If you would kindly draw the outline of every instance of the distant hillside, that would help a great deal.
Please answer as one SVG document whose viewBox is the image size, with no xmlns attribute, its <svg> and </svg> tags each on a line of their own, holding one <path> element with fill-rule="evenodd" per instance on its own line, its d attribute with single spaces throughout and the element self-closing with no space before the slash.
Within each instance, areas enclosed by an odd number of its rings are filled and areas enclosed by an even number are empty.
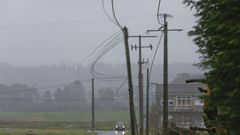
<svg viewBox="0 0 240 135">
<path fill-rule="evenodd" d="M 31 86 L 39 87 L 59 84 L 72 82 L 76 80 L 82 80 L 91 79 L 89 69 L 90 68 L 79 65 L 77 67 L 65 65 L 66 64 L 58 65 L 49 65 L 37 66 L 25 67 L 21 66 L 21 67 L 16 66 L 6 63 L 0 63 L 0 84 L 7 84 L 22 83 Z M 175 63 L 169 65 L 169 83 L 173 80 L 177 74 L 181 73 L 198 74 L 202 74 L 202 71 L 188 63 Z M 115 65 L 99 63 L 96 68 L 98 72 L 109 75 L 126 75 L 126 65 L 124 64 Z M 160 83 L 162 80 L 162 73 L 163 67 L 159 64 L 153 68 L 152 72 L 151 81 Z M 110 87 L 117 88 L 121 85 L 122 81 L 118 82 L 100 81 L 96 80 L 96 84 L 98 88 L 105 87 Z M 135 77 L 134 82 L 137 86 L 137 69 L 138 71 L 137 65 L 132 65 L 133 70 L 133 74 Z M 83 84 L 87 90 L 91 88 L 91 86 L 88 82 Z M 143 70 L 145 75 L 146 70 Z"/>
</svg>

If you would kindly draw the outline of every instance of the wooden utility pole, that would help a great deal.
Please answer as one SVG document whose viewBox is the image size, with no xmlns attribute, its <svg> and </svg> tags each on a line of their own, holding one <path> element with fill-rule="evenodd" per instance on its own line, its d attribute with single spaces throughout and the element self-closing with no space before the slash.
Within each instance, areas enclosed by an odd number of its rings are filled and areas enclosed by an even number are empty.
<svg viewBox="0 0 240 135">
<path fill-rule="evenodd" d="M 131 68 L 130 55 L 129 51 L 128 36 L 128 30 L 125 26 L 122 30 L 124 35 L 125 50 L 126 56 L 127 69 L 128 75 L 128 82 L 129 90 L 128 88 L 129 94 L 129 99 L 130 113 L 131 135 L 137 135 L 136 132 L 137 134 L 136 125 L 136 121 L 134 105 L 134 95 L 133 90 L 132 75 Z"/>
<path fill-rule="evenodd" d="M 156 118 L 155 116 L 156 120 L 155 118 L 156 122 L 157 130 L 159 130 L 160 125 L 159 127 L 160 123 L 161 119 L 160 120 L 161 116 L 160 113 L 161 115 L 161 110 L 160 106 L 161 106 L 160 102 L 161 102 L 160 98 L 161 94 L 160 93 L 160 89 L 158 87 L 158 83 L 148 83 L 150 84 L 154 84 L 155 86 L 155 98 L 156 112 Z"/>
<path fill-rule="evenodd" d="M 94 92 L 94 79 L 92 79 L 92 131 L 96 130 L 95 129 L 95 105 Z"/>
<path fill-rule="evenodd" d="M 156 103 L 157 109 L 156 107 L 157 111 L 157 117 L 156 115 L 157 121 L 157 125 L 158 125 L 157 129 L 159 130 L 161 122 L 161 93 L 159 88 L 159 84 L 157 83 L 155 84 L 156 86 L 155 85 L 156 89 L 155 87 L 156 91 L 155 89 L 156 95 Z"/>
<path fill-rule="evenodd" d="M 142 48 L 148 48 L 152 49 L 152 45 L 146 46 L 142 46 L 142 38 L 154 38 L 157 36 L 144 36 L 141 35 L 137 36 L 130 36 L 128 37 L 134 38 L 138 38 L 139 40 L 139 46 L 135 45 L 136 46 L 131 46 L 132 49 L 135 48 L 135 50 L 139 49 L 139 62 L 138 60 L 139 68 L 139 72 L 138 76 L 139 84 L 139 131 L 140 135 L 143 135 L 144 131 L 144 120 L 143 116 L 144 112 L 143 103 L 143 77 L 142 68 L 142 64 L 147 63 L 143 61 L 142 60 Z"/>
<path fill-rule="evenodd" d="M 167 19 L 167 15 L 166 14 L 162 15 L 164 16 L 164 30 L 163 28 L 164 36 L 164 60 L 163 64 L 164 62 L 163 71 L 163 129 L 164 135 L 166 134 L 168 127 L 168 23 L 166 19 Z"/>
<path fill-rule="evenodd" d="M 147 80 L 146 95 L 146 135 L 149 135 L 149 68 L 147 68 Z"/>
<path fill-rule="evenodd" d="M 165 135 L 167 134 L 168 126 L 168 31 L 182 31 L 182 29 L 168 29 L 168 26 L 167 17 L 172 17 L 169 15 L 165 14 L 161 14 L 159 15 L 164 17 L 164 22 L 163 27 L 160 28 L 161 29 L 155 30 L 149 30 L 146 32 L 156 31 L 163 31 L 164 35 L 164 51 L 163 74 L 163 134 Z M 161 28 L 162 28 L 164 29 L 162 30 Z"/>
</svg>

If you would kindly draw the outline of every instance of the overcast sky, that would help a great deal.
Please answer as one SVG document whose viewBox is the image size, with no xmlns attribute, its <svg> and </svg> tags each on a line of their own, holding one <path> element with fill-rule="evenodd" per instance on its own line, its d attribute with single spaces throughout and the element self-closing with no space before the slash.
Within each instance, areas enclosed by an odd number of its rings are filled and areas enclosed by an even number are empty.
<svg viewBox="0 0 240 135">
<path fill-rule="evenodd" d="M 64 62 L 68 64 L 77 64 L 93 50 L 103 41 L 112 34 L 120 29 L 108 19 L 104 13 L 102 6 L 101 0 L 0 0 L 0 62 L 7 62 L 16 65 L 33 65 L 60 64 Z M 182 0 L 162 0 L 160 12 L 170 14 L 174 17 L 168 19 L 170 28 L 183 28 L 184 32 L 169 32 L 169 63 L 175 62 L 194 63 L 198 62 L 198 56 L 196 53 L 197 48 L 193 43 L 191 38 L 187 36 L 187 32 L 192 28 L 196 20 L 193 16 L 189 8 L 182 4 Z M 146 30 L 159 28 L 160 26 L 157 22 L 156 16 L 158 0 L 115 0 L 116 15 L 121 24 L 128 27 L 130 35 L 134 35 L 145 34 Z M 113 64 L 125 62 L 123 44 L 119 44 L 119 46 L 115 48 L 100 60 Z M 148 50 L 144 50 L 143 54 L 144 58 L 152 59 L 153 51 Z M 143 40 L 144 45 L 151 43 L 155 48 L 158 39 Z M 162 44 L 156 60 L 158 64 L 162 62 Z M 105 0 L 105 6 L 107 11 L 111 14 L 111 9 L 110 0 Z M 137 62 L 137 52 L 132 52 L 132 62 Z M 130 39 L 130 44 L 136 44 L 137 40 Z M 153 33 L 150 35 L 160 35 L 160 33 Z"/>
</svg>

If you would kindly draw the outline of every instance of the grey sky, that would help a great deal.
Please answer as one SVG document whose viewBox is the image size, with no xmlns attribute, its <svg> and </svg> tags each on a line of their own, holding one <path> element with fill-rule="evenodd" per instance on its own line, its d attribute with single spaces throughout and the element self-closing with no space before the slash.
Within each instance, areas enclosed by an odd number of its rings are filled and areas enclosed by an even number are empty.
<svg viewBox="0 0 240 135">
<path fill-rule="evenodd" d="M 0 62 L 8 62 L 15 65 L 32 65 L 55 64 L 59 64 L 65 62 L 71 64 L 77 64 L 103 41 L 109 36 L 119 30 L 119 28 L 109 21 L 102 9 L 101 0 L 0 0 Z M 173 32 L 169 33 L 169 62 L 189 62 L 193 63 L 198 61 L 197 55 L 195 52 L 197 48 L 192 44 L 192 39 L 187 36 L 187 31 L 189 31 L 194 24 L 195 19 L 189 9 L 182 2 L 182 0 L 162 0 L 161 12 L 172 14 L 174 17 L 169 19 L 169 28 L 183 28 L 184 32 Z M 144 34 L 147 29 L 155 29 L 159 28 L 156 18 L 157 4 L 159 0 L 115 0 L 116 13 L 120 23 L 123 25 L 128 27 L 130 35 L 140 34 Z M 114 49 L 105 57 L 101 61 L 109 62 L 114 64 L 125 61 L 123 49 L 121 44 L 116 48 Z M 153 51 L 145 50 L 144 55 L 145 58 L 152 58 Z M 144 44 L 152 43 L 155 48 L 158 39 L 153 40 L 148 40 L 144 41 Z M 111 14 L 110 0 L 105 0 L 107 10 Z M 156 60 L 158 63 L 162 61 L 162 51 L 160 51 Z M 132 52 L 132 56 L 133 62 L 137 61 L 137 57 L 136 52 Z M 130 43 L 133 44 L 137 43 L 137 40 L 132 40 L 131 38 Z M 154 35 L 160 35 L 160 33 L 155 33 Z"/>
</svg>

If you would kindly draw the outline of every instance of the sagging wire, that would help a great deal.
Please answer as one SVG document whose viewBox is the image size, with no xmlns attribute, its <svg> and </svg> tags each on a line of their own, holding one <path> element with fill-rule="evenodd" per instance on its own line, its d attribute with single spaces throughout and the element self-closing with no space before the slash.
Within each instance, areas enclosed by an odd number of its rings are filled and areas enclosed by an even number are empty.
<svg viewBox="0 0 240 135">
<path fill-rule="evenodd" d="M 104 48 L 99 49 L 97 54 L 93 59 L 91 63 L 90 72 L 92 76 L 93 77 L 100 80 L 109 81 L 117 81 L 121 80 L 125 77 L 127 76 L 108 75 L 103 74 L 96 71 L 95 68 L 97 63 L 100 58 L 101 58 L 112 49 L 122 42 L 122 36 L 120 33 L 115 36 L 113 37 L 112 38 L 110 41 L 106 42 L 105 46 L 102 47 Z"/>
<path fill-rule="evenodd" d="M 114 19 L 115 20 L 117 24 L 120 29 L 123 29 L 122 25 L 120 24 L 116 17 L 114 6 L 114 2 L 115 1 L 111 0 L 112 8 L 113 15 Z"/>
<path fill-rule="evenodd" d="M 119 25 L 115 22 L 114 21 L 107 12 L 105 7 L 105 3 L 104 0 L 102 0 L 102 7 L 105 14 L 110 21 L 116 25 Z"/>
<path fill-rule="evenodd" d="M 105 3 L 104 0 L 102 0 L 102 7 L 103 9 L 105 14 L 110 21 L 116 25 L 122 30 L 123 28 L 123 26 L 121 25 L 117 19 L 115 12 L 114 2 L 115 1 L 111 0 L 111 6 L 113 17 L 113 18 L 109 15 L 105 7 Z"/>
<path fill-rule="evenodd" d="M 119 31 L 111 35 L 105 40 L 98 45 L 94 50 L 85 57 L 82 59 L 80 63 L 83 63 L 88 60 L 89 62 L 90 60 L 93 56 L 96 51 L 104 45 L 105 45 L 106 42 L 112 38 L 120 33 L 122 31 Z M 80 74 L 80 68 L 78 67 L 76 71 L 77 72 L 79 76 L 85 76 L 86 78 L 87 75 Z"/>
<path fill-rule="evenodd" d="M 161 0 L 158 1 L 157 16 L 157 20 L 160 25 L 163 25 L 163 22 L 162 24 L 159 18 L 160 12 Z"/>
<path fill-rule="evenodd" d="M 119 31 L 115 33 L 110 36 L 105 40 L 98 45 L 91 53 L 88 54 L 90 55 L 88 55 L 84 58 L 83 59 L 81 62 L 82 63 L 84 63 L 86 60 L 91 59 L 92 55 L 101 47 L 104 45 L 105 45 L 106 42 L 112 38 L 120 33 L 120 31 Z"/>
<path fill-rule="evenodd" d="M 149 78 L 150 78 L 152 71 L 155 59 L 160 46 L 160 44 L 162 40 L 163 35 L 163 31 L 158 42 L 156 49 L 154 53 L 153 59 L 151 63 L 149 74 Z"/>
<path fill-rule="evenodd" d="M 100 73 L 96 73 L 98 72 L 94 71 L 94 67 L 95 67 L 97 61 L 104 55 L 112 48 L 115 43 L 116 45 L 116 43 L 119 39 L 118 40 L 118 35 L 112 39 L 108 44 L 101 49 L 100 49 L 98 54 L 92 59 L 94 59 L 91 65 L 91 72 L 93 76 L 94 74 L 92 73 L 95 73 L 99 75 L 103 75 Z"/>
</svg>

